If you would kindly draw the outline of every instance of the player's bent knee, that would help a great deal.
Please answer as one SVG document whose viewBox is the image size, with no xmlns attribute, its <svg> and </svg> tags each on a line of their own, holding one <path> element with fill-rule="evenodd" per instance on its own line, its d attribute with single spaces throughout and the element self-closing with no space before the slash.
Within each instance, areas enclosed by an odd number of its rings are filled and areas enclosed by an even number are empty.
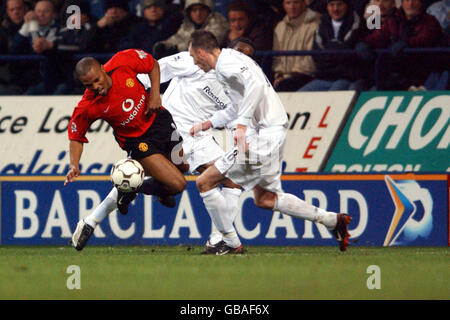
<svg viewBox="0 0 450 320">
<path fill-rule="evenodd" d="M 204 176 L 200 175 L 196 180 L 196 184 L 197 188 L 198 189 L 200 193 L 205 192 L 209 190 L 208 186 L 209 184 L 207 180 Z"/>
<path fill-rule="evenodd" d="M 170 186 L 170 189 L 173 194 L 177 194 L 182 192 L 186 187 L 187 184 L 185 179 L 184 178 L 182 179 L 178 179 L 172 182 Z"/>
</svg>

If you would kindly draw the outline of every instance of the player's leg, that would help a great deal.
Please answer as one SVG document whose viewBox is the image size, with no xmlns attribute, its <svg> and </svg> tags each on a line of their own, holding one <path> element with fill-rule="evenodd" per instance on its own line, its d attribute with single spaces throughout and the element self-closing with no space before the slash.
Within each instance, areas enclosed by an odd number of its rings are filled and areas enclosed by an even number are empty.
<svg viewBox="0 0 450 320">
<path fill-rule="evenodd" d="M 79 221 L 77 225 L 76 229 L 72 237 L 72 243 L 75 248 L 79 251 L 83 249 L 86 245 L 96 226 L 102 222 L 106 217 L 109 214 L 114 211 L 117 207 L 117 202 L 118 190 L 114 187 L 110 192 L 106 198 L 97 206 L 93 212 L 85 218 Z"/>
<path fill-rule="evenodd" d="M 223 235 L 223 241 L 220 242 L 216 249 L 215 254 L 239 253 L 243 253 L 243 248 L 229 215 L 230 208 L 225 198 L 217 186 L 226 179 L 214 165 L 206 169 L 196 180 L 197 187 L 203 200 L 205 206 L 214 224 Z"/>
<path fill-rule="evenodd" d="M 340 249 L 344 252 L 348 244 L 348 240 L 349 236 L 347 227 L 351 220 L 350 216 L 346 214 L 339 214 L 316 207 L 304 201 L 292 194 L 286 193 L 279 191 L 275 193 L 263 188 L 257 185 L 254 189 L 254 195 L 255 203 L 258 207 L 271 210 L 278 211 L 291 216 L 297 218 L 323 224 L 335 235 L 340 245 Z"/>
<path fill-rule="evenodd" d="M 182 140 L 176 130 L 172 117 L 168 111 L 164 109 L 157 113 L 153 124 L 143 136 L 129 140 L 125 143 L 124 148 L 132 158 L 140 162 L 149 178 L 145 180 L 137 192 L 156 196 L 162 204 L 168 207 L 175 207 L 176 203 L 174 195 L 183 191 L 186 185 L 186 181 L 180 170 L 185 170 L 183 160 L 176 163 L 182 167 L 179 168 L 174 164 L 175 160 L 182 160 L 183 158 Z M 134 198 L 126 194 L 119 193 L 118 202 L 119 212 L 126 213 L 129 204 Z"/>
<path fill-rule="evenodd" d="M 230 179 L 226 178 L 221 183 L 222 187 L 221 192 L 226 201 L 228 205 L 229 209 L 226 213 L 228 215 L 228 219 L 233 223 L 237 215 L 238 211 L 238 205 L 240 196 L 242 192 L 240 186 L 232 182 Z M 223 240 L 223 235 L 218 229 L 215 225 L 212 219 L 212 228 L 210 236 L 208 240 L 205 245 L 205 251 L 202 253 L 207 253 L 216 250 L 215 246 Z M 201 174 L 209 167 L 214 164 L 211 162 L 200 166 L 195 170 Z"/>
<path fill-rule="evenodd" d="M 149 179 L 150 181 L 143 183 L 139 191 L 146 194 L 151 194 L 159 196 L 167 194 L 174 195 L 182 192 L 186 186 L 186 181 L 180 170 L 162 154 L 157 153 L 138 160 L 142 165 L 147 176 L 150 176 L 154 179 Z M 161 188 L 162 184 L 165 188 Z"/>
</svg>

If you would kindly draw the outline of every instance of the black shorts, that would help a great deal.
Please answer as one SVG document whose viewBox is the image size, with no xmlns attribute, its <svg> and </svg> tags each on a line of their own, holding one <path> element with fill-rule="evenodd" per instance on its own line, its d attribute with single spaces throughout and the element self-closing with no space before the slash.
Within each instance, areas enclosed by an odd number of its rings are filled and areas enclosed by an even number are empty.
<svg viewBox="0 0 450 320">
<path fill-rule="evenodd" d="M 144 134 L 137 138 L 128 138 L 124 143 L 123 148 L 131 158 L 138 160 L 154 154 L 162 154 L 170 158 L 172 150 L 178 145 L 176 150 L 180 150 L 183 140 L 176 130 L 176 126 L 169 111 L 165 109 L 160 109 L 157 113 L 153 122 L 149 129 Z"/>
</svg>

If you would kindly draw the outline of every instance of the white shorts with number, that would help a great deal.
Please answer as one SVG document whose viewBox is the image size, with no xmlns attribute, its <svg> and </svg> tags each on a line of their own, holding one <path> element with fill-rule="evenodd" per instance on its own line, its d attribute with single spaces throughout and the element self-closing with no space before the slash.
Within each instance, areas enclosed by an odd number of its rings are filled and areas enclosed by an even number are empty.
<svg viewBox="0 0 450 320">
<path fill-rule="evenodd" d="M 248 150 L 245 154 L 240 154 L 236 147 L 226 153 L 219 159 L 215 163 L 216 168 L 226 177 L 242 187 L 246 190 L 251 190 L 257 185 L 265 189 L 273 192 L 277 192 L 281 191 L 281 174 L 282 156 L 286 135 L 286 129 L 283 127 L 271 127 L 273 128 L 262 129 L 256 134 L 247 136 Z"/>
<path fill-rule="evenodd" d="M 198 137 L 189 137 L 183 140 L 183 148 L 186 159 L 189 165 L 189 169 L 191 173 L 197 173 L 196 169 L 202 165 L 210 163 L 219 158 L 223 156 L 225 152 L 215 139 L 211 134 Z"/>
</svg>

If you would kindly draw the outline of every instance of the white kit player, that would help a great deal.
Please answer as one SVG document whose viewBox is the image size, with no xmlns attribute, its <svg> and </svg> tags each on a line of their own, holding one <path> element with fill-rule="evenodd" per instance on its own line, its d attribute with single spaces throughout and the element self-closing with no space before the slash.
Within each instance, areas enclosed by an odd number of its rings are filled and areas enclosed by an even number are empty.
<svg viewBox="0 0 450 320">
<path fill-rule="evenodd" d="M 224 151 L 214 138 L 211 132 L 203 132 L 194 138 L 188 133 L 193 125 L 207 120 L 216 112 L 225 108 L 231 102 L 217 81 L 214 71 L 206 73 L 194 64 L 193 59 L 188 52 L 182 52 L 171 56 L 163 58 L 158 61 L 160 68 L 160 83 L 171 81 L 163 96 L 162 105 L 170 112 L 177 127 L 177 132 L 184 138 L 182 143 L 185 159 L 189 165 L 189 170 L 193 173 L 201 173 L 217 159 L 223 155 Z M 83 249 L 96 226 L 102 222 L 107 215 L 117 209 L 123 214 L 128 213 L 128 206 L 135 198 L 136 194 L 124 199 L 124 202 L 118 203 L 117 199 L 118 195 L 117 189 L 113 188 L 109 194 L 95 210 L 84 219 L 84 223 L 92 227 L 89 235 L 82 232 L 78 226 L 72 237 L 72 244 L 78 250 Z M 222 189 L 217 189 L 230 205 L 225 213 L 233 222 L 238 212 L 238 204 L 242 188 L 228 179 L 221 181 Z M 212 223 L 212 232 L 206 244 L 205 253 L 211 248 L 222 241 L 222 235 Z M 145 88 L 149 90 L 150 80 L 147 75 L 141 74 L 136 77 Z M 173 162 L 178 165 L 184 160 L 179 158 L 180 163 Z M 179 137 L 174 137 L 177 142 Z M 238 248 L 243 252 L 243 247 Z"/>
<path fill-rule="evenodd" d="M 196 64 L 207 73 L 214 69 L 218 80 L 222 85 L 226 94 L 230 97 L 232 103 L 228 108 L 214 114 L 209 120 L 194 126 L 189 133 L 194 136 L 204 130 L 222 126 L 233 120 L 237 125 L 234 134 L 235 148 L 219 159 L 196 179 L 198 189 L 211 218 L 218 229 L 224 234 L 223 241 L 215 247 L 216 254 L 232 253 L 242 245 L 231 221 L 226 214 L 228 202 L 218 190 L 217 186 L 224 178 L 228 178 L 245 189 L 254 191 L 254 202 L 258 207 L 281 212 L 290 216 L 323 224 L 333 233 L 339 243 L 341 251 L 345 251 L 349 242 L 348 225 L 352 219 L 348 214 L 330 212 L 309 204 L 292 194 L 284 193 L 281 187 L 281 167 L 282 153 L 287 131 L 288 119 L 281 101 L 261 69 L 252 59 L 237 51 L 230 49 L 220 49 L 216 39 L 213 34 L 207 31 L 197 31 L 192 34 L 189 50 Z"/>
</svg>

